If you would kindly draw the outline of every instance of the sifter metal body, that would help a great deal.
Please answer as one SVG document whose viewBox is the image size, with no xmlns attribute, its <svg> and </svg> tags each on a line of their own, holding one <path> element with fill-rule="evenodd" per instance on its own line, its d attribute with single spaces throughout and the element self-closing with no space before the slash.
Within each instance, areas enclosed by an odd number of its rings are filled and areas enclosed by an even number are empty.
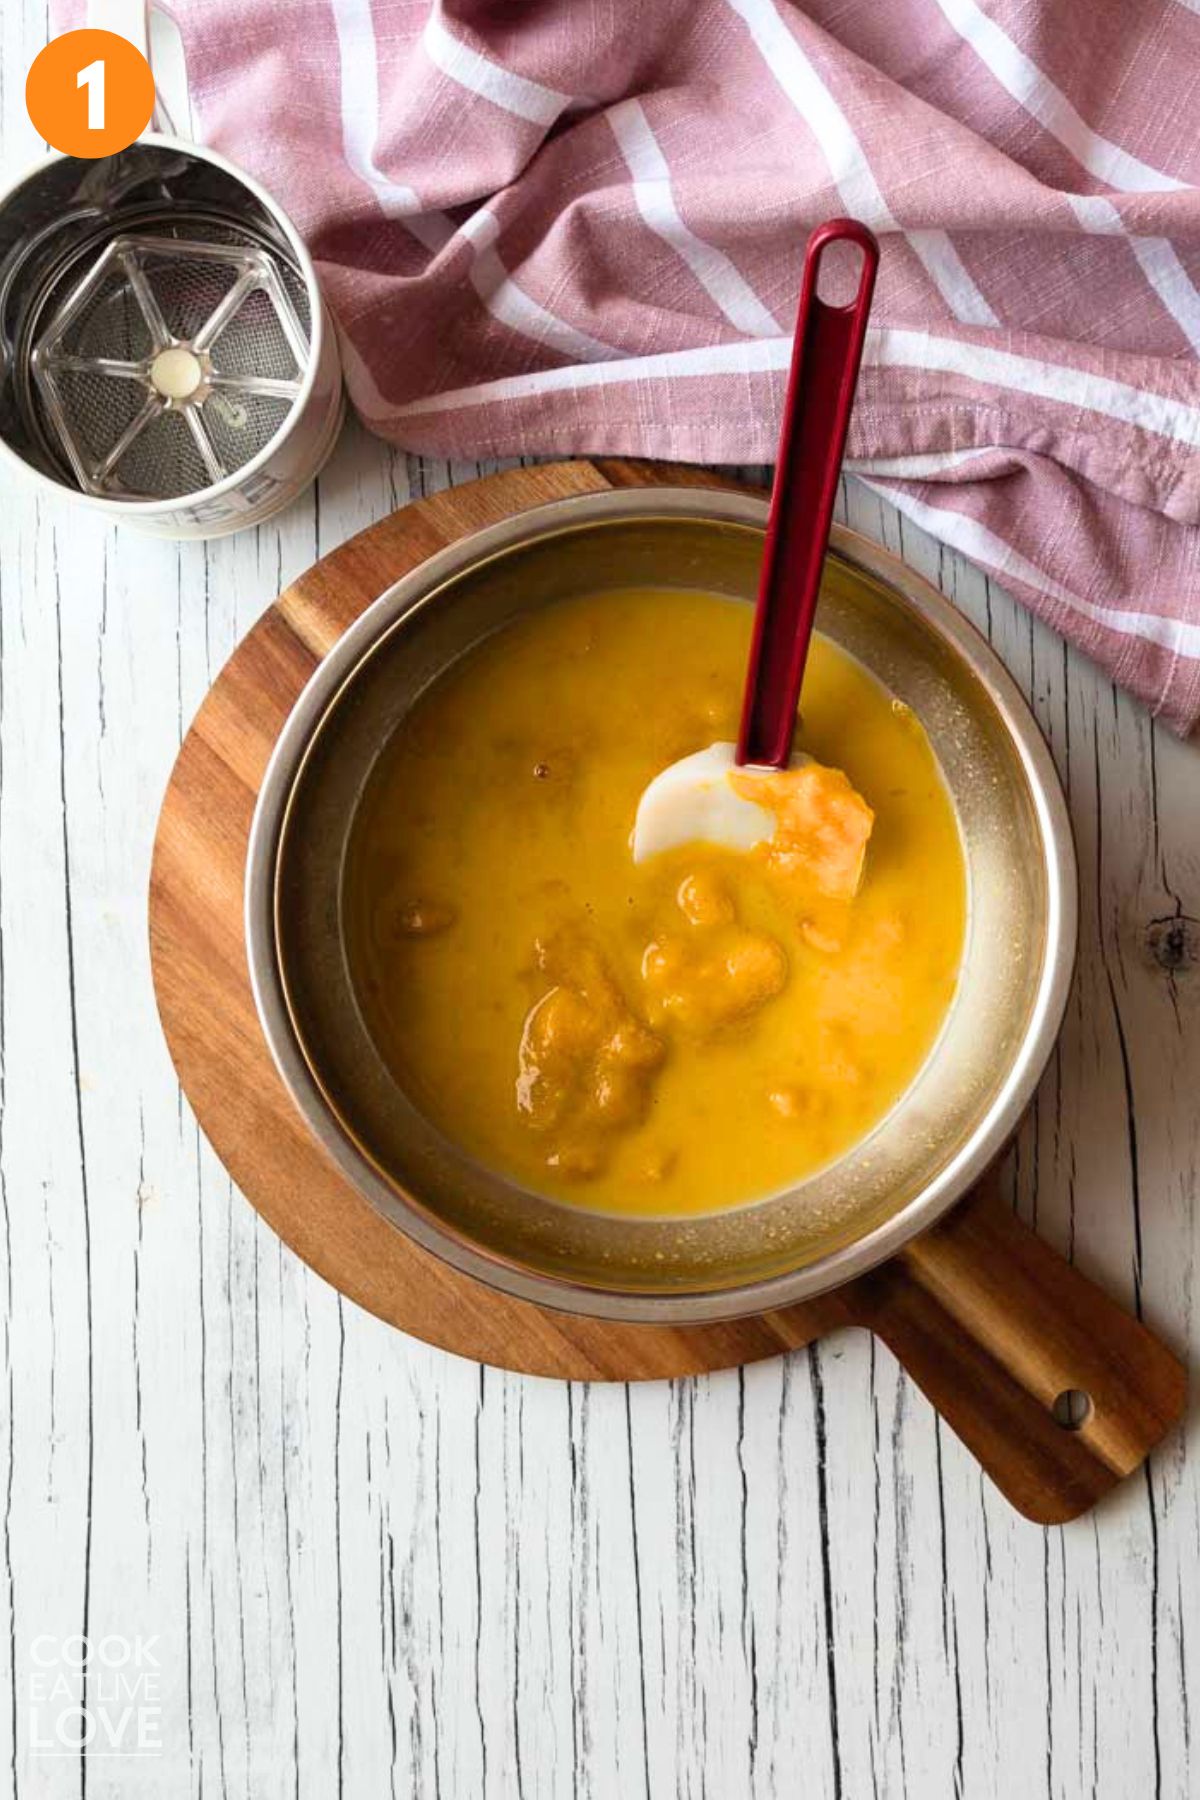
<svg viewBox="0 0 1200 1800">
<path fill-rule="evenodd" d="M 147 532 L 172 537 L 213 537 L 259 522 L 285 506 L 312 480 L 335 444 L 344 409 L 336 342 L 310 257 L 291 222 L 258 184 L 217 154 L 180 139 L 149 133 L 118 155 L 92 160 L 55 156 L 44 160 L 0 195 L 0 452 L 38 479 Z"/>
</svg>

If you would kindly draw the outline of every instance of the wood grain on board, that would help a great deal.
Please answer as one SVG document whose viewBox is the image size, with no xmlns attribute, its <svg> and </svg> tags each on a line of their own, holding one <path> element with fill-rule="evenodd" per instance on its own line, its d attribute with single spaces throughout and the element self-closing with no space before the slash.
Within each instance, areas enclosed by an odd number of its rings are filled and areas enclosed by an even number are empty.
<svg viewBox="0 0 1200 1800">
<path fill-rule="evenodd" d="M 298 693 L 321 658 L 373 598 L 435 551 L 483 525 L 545 501 L 615 485 L 722 484 L 702 471 L 610 460 L 517 469 L 411 503 L 348 541 L 291 584 L 233 654 L 208 695 L 181 749 L 160 815 L 151 882 L 151 951 L 160 1013 L 180 1079 L 204 1130 L 239 1187 L 283 1240 L 341 1292 L 412 1335 L 480 1362 L 566 1379 L 648 1379 L 718 1369 L 770 1357 L 845 1324 L 866 1325 L 882 1336 L 1019 1511 L 1047 1522 L 1075 1517 L 1130 1471 L 1179 1416 L 1184 1398 L 1183 1370 L 1163 1345 L 1030 1233 L 992 1190 L 980 1191 L 885 1269 L 831 1295 L 769 1315 L 703 1327 L 630 1326 L 557 1313 L 483 1288 L 422 1250 L 388 1224 L 324 1158 L 285 1093 L 257 1025 L 242 943 L 242 876 L 253 804 L 273 743 Z M 1052 1409 L 1068 1389 L 1087 1394 L 1087 1417 L 1066 1427 Z"/>
</svg>

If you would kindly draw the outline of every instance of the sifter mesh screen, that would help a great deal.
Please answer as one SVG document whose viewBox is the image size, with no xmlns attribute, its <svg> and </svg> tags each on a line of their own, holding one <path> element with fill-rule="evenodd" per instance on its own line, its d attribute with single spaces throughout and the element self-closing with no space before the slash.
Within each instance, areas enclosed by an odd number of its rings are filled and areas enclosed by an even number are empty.
<svg viewBox="0 0 1200 1800">
<path fill-rule="evenodd" d="M 162 500 L 196 494 L 248 465 L 274 439 L 298 398 L 308 357 L 309 322 L 303 285 L 287 258 L 257 241 L 237 241 L 234 231 L 202 225 L 185 237 L 169 233 L 114 236 L 82 273 L 76 265 L 60 280 L 41 313 L 45 322 L 32 341 L 30 360 L 42 425 L 86 492 L 113 497 Z"/>
<path fill-rule="evenodd" d="M 119 270 L 104 277 L 89 304 L 72 319 L 63 333 L 61 341 L 62 349 L 67 355 L 92 360 L 101 357 L 118 357 L 124 359 L 141 359 L 151 354 L 153 346 L 147 323 L 131 292 L 125 275 Z"/>
<path fill-rule="evenodd" d="M 197 491 L 208 485 L 209 479 L 206 468 L 182 414 L 175 411 L 162 411 L 153 416 L 117 462 L 114 473 L 124 492 L 149 493 L 164 467 L 171 469 L 183 485 L 181 492 Z"/>
<path fill-rule="evenodd" d="M 139 260 L 168 330 L 176 340 L 188 342 L 198 334 L 219 303 L 224 300 L 238 279 L 239 268 L 225 261 L 215 262 L 207 256 L 202 260 L 181 256 L 172 251 L 164 255 L 144 253 Z"/>
<path fill-rule="evenodd" d="M 64 409 L 74 421 L 81 449 L 93 464 L 99 464 L 112 446 L 130 427 L 145 404 L 146 396 L 141 386 L 131 381 L 119 381 L 105 377 L 89 368 L 61 370 L 57 376 L 57 385 Z"/>
<path fill-rule="evenodd" d="M 220 460 L 232 466 L 243 466 L 248 459 L 243 448 L 247 442 L 262 444 L 269 442 L 287 417 L 290 405 L 287 401 L 238 391 L 232 388 L 214 391 L 204 405 L 202 415 Z"/>
<path fill-rule="evenodd" d="M 281 331 L 271 298 L 260 289 L 247 294 L 230 324 L 213 344 L 212 353 L 214 366 L 225 376 L 257 376 L 294 380 L 300 372 L 294 351 L 285 333 Z"/>
</svg>

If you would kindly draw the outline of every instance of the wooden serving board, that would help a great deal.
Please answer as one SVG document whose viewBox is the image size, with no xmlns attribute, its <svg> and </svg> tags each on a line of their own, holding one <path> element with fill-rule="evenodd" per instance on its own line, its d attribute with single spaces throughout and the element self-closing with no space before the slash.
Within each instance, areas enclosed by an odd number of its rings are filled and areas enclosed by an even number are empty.
<svg viewBox="0 0 1200 1800">
<path fill-rule="evenodd" d="M 249 984 L 242 925 L 244 863 L 255 798 L 277 734 L 317 663 L 373 599 L 435 551 L 482 526 L 545 501 L 613 486 L 732 485 L 701 471 L 610 460 L 572 462 L 511 471 L 412 503 L 344 544 L 289 587 L 233 654 L 201 708 L 179 753 L 159 818 L 150 888 L 150 937 L 154 980 L 163 1027 L 181 1082 L 201 1125 L 239 1188 L 294 1251 L 349 1298 L 405 1331 L 459 1355 L 531 1374 L 568 1379 L 652 1379 L 715 1370 L 789 1351 L 841 1325 L 866 1325 L 885 1341 L 1017 1508 L 1043 1523 L 1073 1518 L 1136 1466 L 1183 1411 L 1183 1367 L 1153 1336 L 1044 1245 L 990 1192 L 978 1191 L 892 1263 L 832 1295 L 768 1315 L 704 1327 L 631 1326 L 554 1312 L 486 1289 L 425 1252 L 385 1221 L 327 1161 L 282 1088 L 259 1027 Z M 1067 1389 L 1088 1394 L 1091 1414 L 1077 1430 L 1057 1423 L 1054 1404 Z"/>
</svg>

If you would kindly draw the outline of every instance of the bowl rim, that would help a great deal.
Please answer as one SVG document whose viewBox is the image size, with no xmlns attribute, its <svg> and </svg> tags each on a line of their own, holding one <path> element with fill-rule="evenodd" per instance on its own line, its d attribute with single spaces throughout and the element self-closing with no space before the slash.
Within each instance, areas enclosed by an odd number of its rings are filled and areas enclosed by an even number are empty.
<svg viewBox="0 0 1200 1800">
<path fill-rule="evenodd" d="M 652 1291 L 604 1286 L 545 1273 L 488 1250 L 440 1221 L 397 1183 L 388 1179 L 345 1129 L 314 1075 L 295 1031 L 278 956 L 275 871 L 291 798 L 319 729 L 366 658 L 407 613 L 471 569 L 522 546 L 600 523 L 686 519 L 762 529 L 767 521 L 767 497 L 736 488 L 671 487 L 605 490 L 554 500 L 486 526 L 435 553 L 383 591 L 348 628 L 311 675 L 276 740 L 259 791 L 248 841 L 244 913 L 247 960 L 257 1015 L 277 1071 L 307 1126 L 344 1176 L 392 1224 L 424 1249 L 487 1286 L 551 1309 L 636 1324 L 707 1324 L 774 1311 L 831 1291 L 877 1267 L 942 1218 L 983 1176 L 1018 1126 L 1057 1040 L 1074 972 L 1078 919 L 1078 866 L 1066 800 L 1046 741 L 1017 685 L 986 638 L 931 583 L 883 547 L 839 524 L 831 529 L 830 550 L 898 595 L 965 662 L 997 711 L 1027 783 L 1042 849 L 1047 898 L 1043 961 L 1029 1020 L 991 1106 L 959 1149 L 913 1199 L 867 1231 L 799 1268 L 729 1286 Z"/>
</svg>

